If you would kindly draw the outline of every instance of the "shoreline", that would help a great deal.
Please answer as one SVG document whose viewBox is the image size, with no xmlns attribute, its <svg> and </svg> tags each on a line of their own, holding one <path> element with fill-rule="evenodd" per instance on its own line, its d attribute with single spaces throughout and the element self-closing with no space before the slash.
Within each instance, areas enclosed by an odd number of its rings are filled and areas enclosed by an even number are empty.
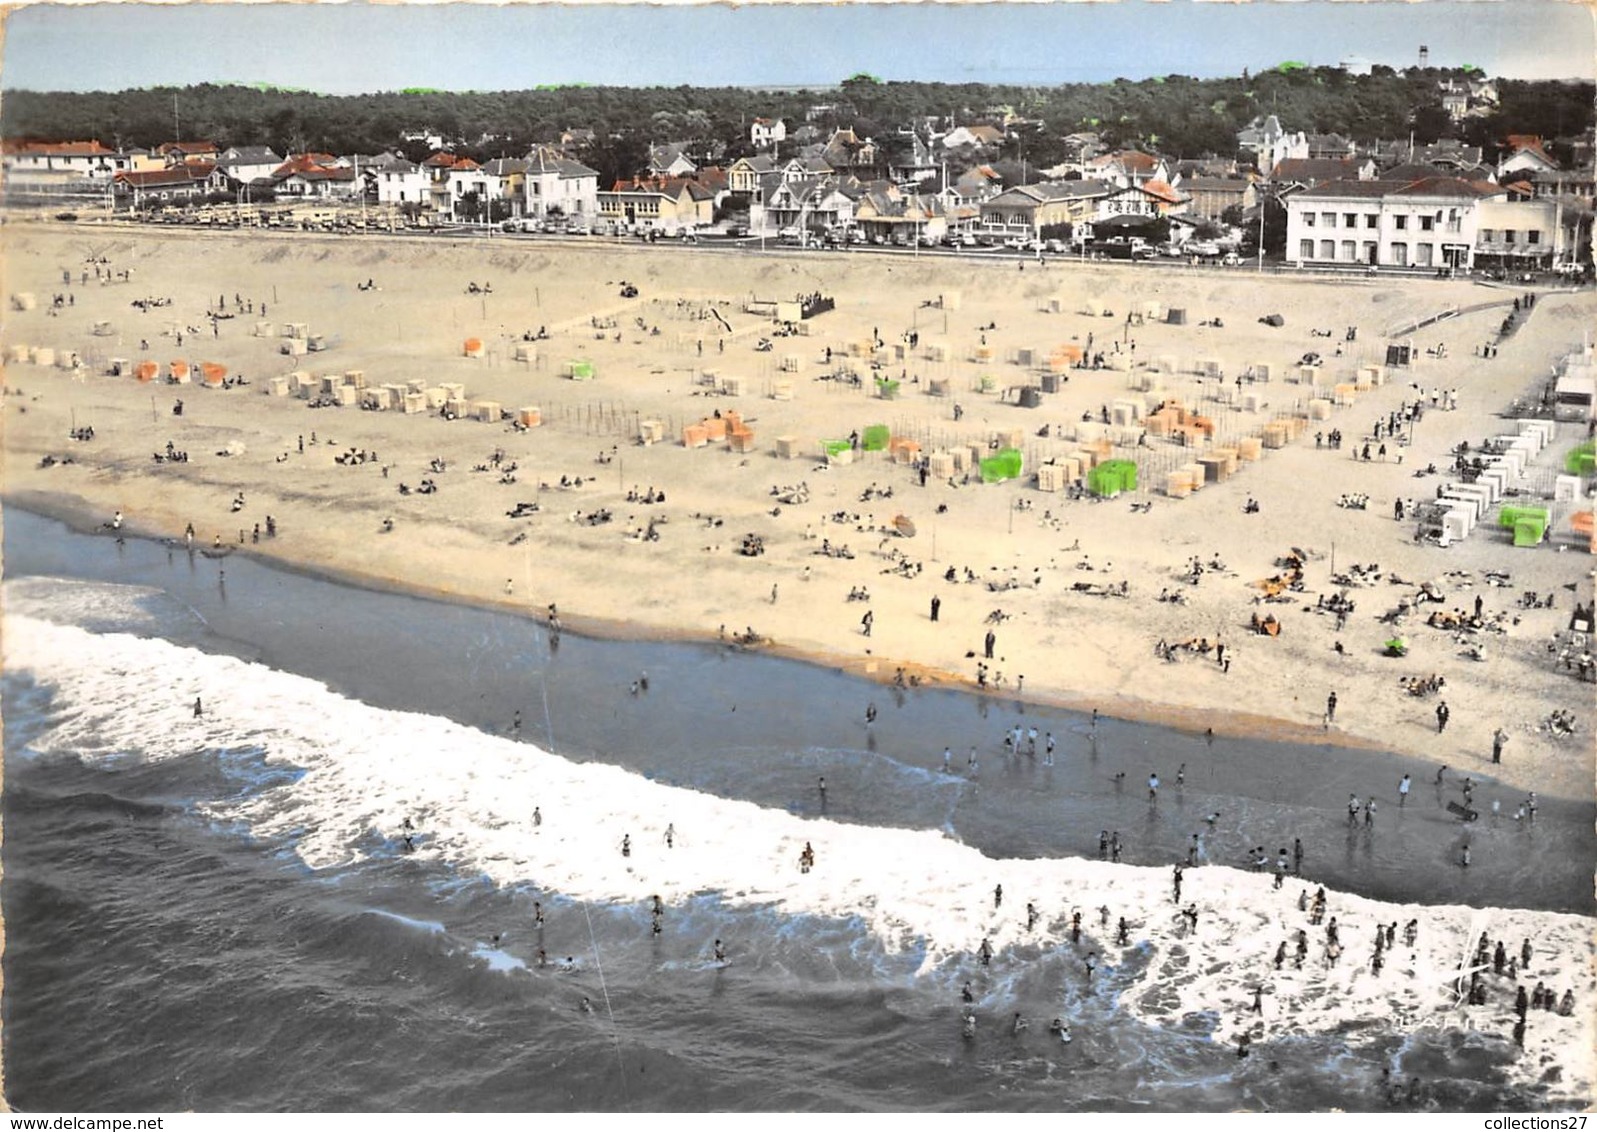
<svg viewBox="0 0 1597 1132">
<path fill-rule="evenodd" d="M 1215 737 L 1328 746 L 1389 755 L 1402 753 L 1362 736 L 1330 729 L 1320 729 L 1265 715 L 1117 697 L 1109 700 L 1051 691 L 979 690 L 974 681 L 922 665 L 883 658 L 867 660 L 773 641 L 755 646 L 730 645 L 726 639 L 684 627 L 674 629 L 597 617 L 579 612 L 561 613 L 562 631 L 597 640 L 642 643 L 675 643 L 730 646 L 741 651 L 777 657 L 840 673 L 891 688 L 894 678 L 887 669 L 899 669 L 922 678 L 921 688 L 953 692 L 992 704 L 1007 703 L 1050 707 L 1089 716 L 1095 709 L 1104 717 L 1198 735 L 1211 728 Z M 546 628 L 548 621 L 524 604 L 420 585 L 402 578 L 357 572 L 328 563 L 299 560 L 246 547 L 229 551 L 286 572 L 350 587 L 521 617 Z M 98 536 L 103 528 L 93 520 L 91 505 L 81 497 L 34 491 L 0 492 L 0 504 L 59 521 L 80 534 Z M 130 535 L 157 543 L 177 542 L 182 533 L 167 533 L 130 520 L 126 528 Z"/>
</svg>

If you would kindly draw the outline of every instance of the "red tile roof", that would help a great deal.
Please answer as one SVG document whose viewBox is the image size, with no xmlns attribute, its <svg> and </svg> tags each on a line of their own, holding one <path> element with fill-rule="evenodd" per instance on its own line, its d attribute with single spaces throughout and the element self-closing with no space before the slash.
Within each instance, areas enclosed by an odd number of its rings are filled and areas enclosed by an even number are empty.
<svg viewBox="0 0 1597 1132">
<path fill-rule="evenodd" d="M 1177 204 L 1187 199 L 1175 190 L 1165 181 L 1154 179 L 1150 179 L 1142 184 L 1141 188 L 1150 195 L 1167 203 Z"/>
<path fill-rule="evenodd" d="M 105 148 L 98 140 L 58 142 L 40 142 L 11 139 L 6 139 L 0 146 L 0 152 L 7 154 L 29 154 L 51 156 L 111 156 L 115 152 Z"/>
<path fill-rule="evenodd" d="M 162 169 L 133 172 L 120 172 L 116 174 L 115 180 L 135 188 L 149 188 L 169 186 L 185 186 L 205 181 L 214 169 L 214 165 L 207 163 L 190 163 Z"/>
</svg>

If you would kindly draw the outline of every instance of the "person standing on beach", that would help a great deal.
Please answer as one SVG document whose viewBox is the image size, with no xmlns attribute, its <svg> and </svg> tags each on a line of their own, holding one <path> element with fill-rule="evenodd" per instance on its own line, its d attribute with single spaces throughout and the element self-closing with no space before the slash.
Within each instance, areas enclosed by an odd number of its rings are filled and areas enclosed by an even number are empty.
<svg viewBox="0 0 1597 1132">
<path fill-rule="evenodd" d="M 1492 759 L 1493 764 L 1500 764 L 1502 752 L 1508 740 L 1506 732 L 1500 727 L 1493 732 Z"/>
<path fill-rule="evenodd" d="M 1160 783 L 1157 773 L 1151 773 L 1148 779 L 1149 795 L 1149 801 L 1156 801 L 1158 788 Z"/>
<path fill-rule="evenodd" d="M 1050 730 L 1046 733 L 1045 742 L 1045 765 L 1054 766 L 1054 754 L 1056 746 L 1056 741 Z"/>
<path fill-rule="evenodd" d="M 873 611 L 867 610 L 861 620 L 862 632 L 864 636 L 870 637 L 874 620 Z"/>
<path fill-rule="evenodd" d="M 202 701 L 200 697 L 196 697 L 193 706 L 193 714 L 194 718 L 198 719 L 203 717 L 203 712 Z"/>
<path fill-rule="evenodd" d="M 1437 731 L 1439 735 L 1444 731 L 1450 716 L 1450 710 L 1446 702 L 1443 701 L 1438 704 L 1435 712 L 1437 720 Z"/>
<path fill-rule="evenodd" d="M 990 630 L 985 634 L 984 647 L 984 653 L 985 659 L 993 659 L 996 642 L 996 636 L 994 632 Z"/>
<path fill-rule="evenodd" d="M 940 597 L 935 595 L 931 598 L 930 605 L 930 620 L 935 623 L 939 621 L 941 602 Z"/>
<path fill-rule="evenodd" d="M 1404 806 L 1411 789 L 1411 776 L 1405 773 L 1400 781 L 1398 789 L 1400 800 L 1400 808 Z"/>
<path fill-rule="evenodd" d="M 1327 726 L 1334 722 L 1338 699 L 1336 692 L 1333 690 L 1328 696 L 1326 707 L 1325 722 Z"/>
</svg>

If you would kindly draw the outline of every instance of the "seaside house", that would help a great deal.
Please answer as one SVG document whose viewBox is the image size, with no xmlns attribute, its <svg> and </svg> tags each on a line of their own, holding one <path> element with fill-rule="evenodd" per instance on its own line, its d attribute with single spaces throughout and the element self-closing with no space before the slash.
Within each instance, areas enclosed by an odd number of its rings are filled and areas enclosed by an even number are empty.
<svg viewBox="0 0 1597 1132">
<path fill-rule="evenodd" d="M 1096 198 L 1095 218 L 1101 220 L 1119 216 L 1161 217 L 1186 212 L 1190 199 L 1161 180 L 1149 180 L 1144 182 L 1115 189 L 1109 193 Z"/>
<path fill-rule="evenodd" d="M 1038 239 L 1045 229 L 1088 221 L 1097 215 L 1098 203 L 1119 190 L 1116 185 L 1094 180 L 1044 182 L 1011 188 L 980 204 L 979 234 L 995 239 L 1021 238 Z"/>
<path fill-rule="evenodd" d="M 679 177 L 688 176 L 696 172 L 697 166 L 686 154 L 684 144 L 674 143 L 672 144 L 651 145 L 649 153 L 648 169 L 651 176 Z"/>
<path fill-rule="evenodd" d="M 1006 132 L 995 126 L 986 124 L 966 125 L 956 126 L 941 137 L 939 142 L 945 150 L 952 154 L 968 151 L 972 152 L 997 148 L 1002 144 Z"/>
<path fill-rule="evenodd" d="M 495 201 L 499 202 L 496 212 L 501 210 L 506 218 L 522 216 L 524 206 L 527 163 L 525 159 L 500 157 L 486 162 L 483 168 L 486 176 L 497 181 Z"/>
<path fill-rule="evenodd" d="M 863 193 L 854 212 L 855 223 L 867 239 L 900 246 L 911 246 L 922 240 L 933 242 L 941 241 L 948 231 L 948 218 L 942 201 L 937 196 L 903 192 L 891 185 Z"/>
<path fill-rule="evenodd" d="M 284 159 L 266 146 L 232 146 L 222 151 L 215 161 L 216 170 L 235 184 L 248 185 L 262 178 L 269 178 L 283 163 Z"/>
<path fill-rule="evenodd" d="M 375 163 L 367 169 L 363 169 L 363 174 L 369 172 L 375 191 L 375 198 L 379 203 L 403 205 L 425 205 L 430 199 L 430 177 L 419 165 L 404 158 L 391 155 L 388 160 Z"/>
<path fill-rule="evenodd" d="M 99 141 L 38 142 L 7 139 L 0 147 L 0 165 L 8 179 L 20 175 L 32 178 L 48 176 L 65 179 L 80 178 L 103 182 L 109 181 L 117 172 L 131 171 L 131 156 L 105 148 Z"/>
<path fill-rule="evenodd" d="M 1485 192 L 1496 188 L 1445 177 L 1430 177 L 1414 181 L 1346 180 L 1325 183 L 1287 198 L 1287 257 L 1300 266 L 1328 265 L 1434 269 L 1441 268 L 1467 269 L 1472 265 L 1477 236 L 1477 207 Z"/>
<path fill-rule="evenodd" d="M 170 168 L 116 173 L 113 183 L 113 195 L 117 207 L 138 210 L 158 205 L 191 203 L 202 198 L 210 189 L 209 180 L 214 168 L 207 164 L 178 164 Z"/>
<path fill-rule="evenodd" d="M 951 189 L 958 203 L 977 206 L 997 196 L 1003 189 L 1002 177 L 989 165 L 977 165 L 960 174 L 953 182 Z"/>
<path fill-rule="evenodd" d="M 611 222 L 631 228 L 656 231 L 667 235 L 709 224 L 713 219 L 713 194 L 693 180 L 679 176 L 618 181 L 612 189 L 598 193 L 599 215 Z"/>
<path fill-rule="evenodd" d="M 1347 180 L 1373 180 L 1376 175 L 1376 163 L 1371 159 L 1332 159 L 1290 158 L 1277 163 L 1267 179 L 1278 192 L 1288 192 L 1299 189 L 1312 188 L 1325 182 Z"/>
<path fill-rule="evenodd" d="M 269 175 L 279 196 L 319 199 L 348 199 L 357 196 L 363 185 L 358 182 L 353 168 L 332 155 L 323 153 L 305 153 L 290 156 Z"/>
<path fill-rule="evenodd" d="M 764 202 L 765 225 L 780 229 L 792 227 L 816 234 L 838 226 L 846 226 L 854 222 L 857 201 L 862 194 L 857 182 L 832 176 L 794 181 L 783 181 L 773 185 Z"/>
<path fill-rule="evenodd" d="M 727 173 L 729 189 L 732 193 L 748 195 L 759 191 L 761 176 L 774 172 L 777 166 L 773 158 L 762 155 L 740 158 L 728 166 Z"/>
<path fill-rule="evenodd" d="M 1149 181 L 1171 182 L 1173 170 L 1162 157 L 1135 150 L 1121 150 L 1100 155 L 1086 162 L 1085 178 L 1113 183 L 1123 188 L 1139 185 Z"/>
<path fill-rule="evenodd" d="M 1527 174 L 1538 175 L 1558 172 L 1560 167 L 1546 152 L 1541 138 L 1534 135 L 1509 135 L 1505 140 L 1505 156 L 1498 161 L 1497 168 L 1499 179 L 1509 178 L 1514 174 Z"/>
<path fill-rule="evenodd" d="M 181 164 L 214 164 L 220 155 L 218 148 L 214 142 L 206 141 L 171 141 L 159 145 L 154 152 L 169 166 Z"/>
<path fill-rule="evenodd" d="M 779 118 L 755 117 L 751 123 L 750 134 L 751 145 L 758 149 L 774 149 L 787 138 L 786 122 Z"/>
<path fill-rule="evenodd" d="M 1237 149 L 1253 153 L 1257 169 L 1267 177 L 1280 162 L 1296 158 L 1305 159 L 1310 156 L 1306 133 L 1286 131 L 1274 114 L 1257 117 L 1237 135 Z"/>
<path fill-rule="evenodd" d="M 1190 214 L 1203 219 L 1217 222 L 1226 210 L 1238 206 L 1244 211 L 1252 210 L 1258 203 L 1257 191 L 1252 179 L 1192 177 L 1182 181 L 1181 189 L 1190 199 Z"/>
<path fill-rule="evenodd" d="M 540 219 L 551 216 L 596 216 L 599 212 L 598 172 L 546 146 L 538 146 L 526 155 L 523 173 L 523 215 Z"/>
<path fill-rule="evenodd" d="M 1482 197 L 1476 208 L 1475 262 L 1477 266 L 1495 266 L 1513 270 L 1544 269 L 1566 259 L 1566 230 L 1562 206 L 1554 199 L 1528 199 L 1502 186 L 1497 191 Z"/>
</svg>

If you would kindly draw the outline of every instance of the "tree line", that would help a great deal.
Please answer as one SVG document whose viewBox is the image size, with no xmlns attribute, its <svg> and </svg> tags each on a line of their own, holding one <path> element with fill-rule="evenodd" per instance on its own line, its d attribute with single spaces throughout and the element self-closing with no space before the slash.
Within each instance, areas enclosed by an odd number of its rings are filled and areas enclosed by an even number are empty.
<svg viewBox="0 0 1597 1132">
<path fill-rule="evenodd" d="M 341 96 L 266 87 L 213 84 L 88 93 L 6 90 L 0 108 L 0 128 L 6 137 L 57 140 L 97 138 L 113 148 L 151 147 L 175 138 L 212 140 L 221 145 L 264 145 L 286 152 L 372 153 L 402 147 L 413 159 L 426 155 L 425 142 L 401 143 L 402 132 L 426 128 L 443 136 L 458 151 L 483 159 L 524 154 L 533 144 L 557 141 L 564 129 L 586 126 L 596 137 L 591 163 L 607 174 L 626 175 L 649 143 L 688 141 L 729 161 L 750 152 L 749 128 L 754 116 L 784 118 L 791 132 L 808 120 L 825 135 L 843 125 L 883 146 L 886 162 L 902 160 L 913 144 L 902 128 L 995 121 L 1007 115 L 1025 120 L 1010 132 L 1001 156 L 1035 169 L 1063 160 L 1068 133 L 1095 131 L 1109 146 L 1138 146 L 1176 157 L 1234 154 L 1237 131 L 1260 114 L 1275 114 L 1287 129 L 1342 134 L 1360 142 L 1413 136 L 1421 144 L 1449 134 L 1491 150 L 1509 133 L 1569 138 L 1592 127 L 1595 92 L 1593 83 L 1498 80 L 1499 106 L 1453 130 L 1441 105 L 1438 80 L 1480 77 L 1469 70 L 1375 68 L 1370 75 L 1286 64 L 1258 74 L 1212 80 L 1172 75 L 1135 81 L 1047 86 L 884 82 L 859 74 L 832 89 L 771 91 L 740 88 L 575 86 L 496 92 L 410 91 Z"/>
</svg>

